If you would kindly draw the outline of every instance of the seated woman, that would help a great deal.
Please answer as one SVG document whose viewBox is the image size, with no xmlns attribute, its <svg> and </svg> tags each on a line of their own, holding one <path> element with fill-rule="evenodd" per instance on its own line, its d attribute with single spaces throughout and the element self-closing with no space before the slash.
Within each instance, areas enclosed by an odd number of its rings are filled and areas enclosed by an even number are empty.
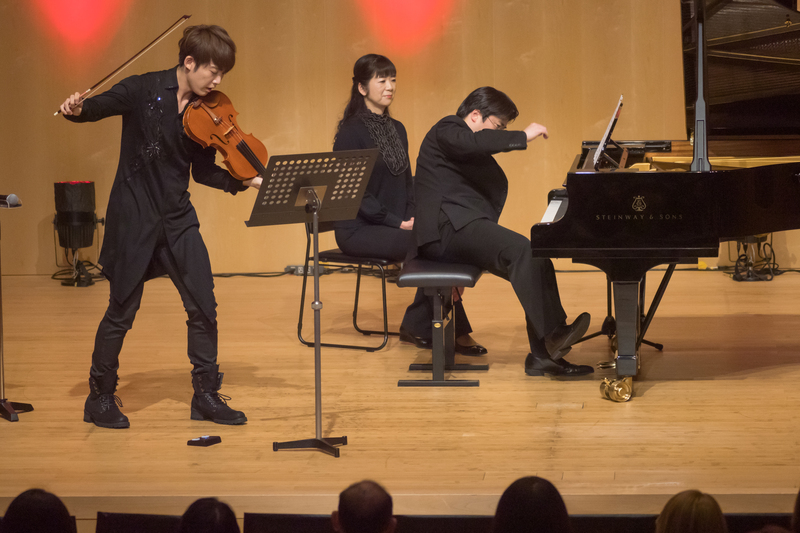
<svg viewBox="0 0 800 533">
<path fill-rule="evenodd" d="M 374 54 L 368 54 L 358 59 L 354 65 L 350 100 L 345 109 L 334 140 L 333 151 L 379 148 L 379 155 L 356 218 L 335 223 L 335 234 L 337 245 L 344 253 L 358 257 L 371 257 L 400 261 L 405 258 L 411 245 L 414 219 L 413 179 L 409 162 L 407 134 L 403 124 L 389 116 L 388 109 L 394 98 L 396 87 L 396 68 L 388 58 Z M 400 341 L 429 349 L 432 345 L 431 336 L 432 303 L 419 288 L 415 300 L 407 309 L 400 328 Z M 455 305 L 456 352 L 466 355 L 484 355 L 488 351 L 470 338 L 471 329 L 460 299 Z"/>
</svg>

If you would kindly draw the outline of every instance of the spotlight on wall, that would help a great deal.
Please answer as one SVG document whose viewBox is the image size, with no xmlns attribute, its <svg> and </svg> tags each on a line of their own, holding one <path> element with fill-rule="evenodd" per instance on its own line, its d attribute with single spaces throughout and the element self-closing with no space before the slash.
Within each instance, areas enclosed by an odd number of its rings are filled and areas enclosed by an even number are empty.
<svg viewBox="0 0 800 533">
<path fill-rule="evenodd" d="M 62 285 L 84 287 L 94 284 L 93 277 L 88 271 L 83 262 L 79 260 L 79 249 L 88 247 L 92 245 L 98 222 L 104 223 L 104 219 L 97 219 L 95 212 L 95 195 L 94 182 L 88 181 L 71 181 L 54 183 L 56 214 L 54 223 L 58 236 L 59 245 L 66 250 L 72 250 L 72 269 L 71 276 L 62 280 Z"/>
</svg>

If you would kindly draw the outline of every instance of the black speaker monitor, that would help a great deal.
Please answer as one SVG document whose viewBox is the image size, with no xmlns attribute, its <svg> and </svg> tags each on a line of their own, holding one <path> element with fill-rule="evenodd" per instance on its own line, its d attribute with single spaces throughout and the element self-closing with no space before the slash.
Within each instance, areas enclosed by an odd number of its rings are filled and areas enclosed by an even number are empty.
<svg viewBox="0 0 800 533">
<path fill-rule="evenodd" d="M 61 247 L 74 250 L 91 246 L 93 242 L 93 236 L 97 221 L 95 213 L 95 195 L 94 182 L 88 181 L 72 181 L 68 182 L 58 182 L 54 184 L 55 195 L 56 215 L 55 223 Z"/>
</svg>

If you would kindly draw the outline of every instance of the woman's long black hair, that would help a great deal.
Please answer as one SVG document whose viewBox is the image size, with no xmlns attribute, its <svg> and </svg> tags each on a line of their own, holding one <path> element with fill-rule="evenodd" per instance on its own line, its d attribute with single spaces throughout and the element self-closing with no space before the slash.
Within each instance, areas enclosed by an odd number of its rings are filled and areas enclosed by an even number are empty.
<svg viewBox="0 0 800 533">
<path fill-rule="evenodd" d="M 353 72 L 350 100 L 345 108 L 343 116 L 337 127 L 337 135 L 343 123 L 349 118 L 367 109 L 364 101 L 364 97 L 359 91 L 359 86 L 368 87 L 369 81 L 374 77 L 392 77 L 396 76 L 396 70 L 395 66 L 387 57 L 376 54 L 367 54 L 358 59 L 354 65 Z M 389 115 L 388 107 L 384 110 L 384 114 Z"/>
</svg>

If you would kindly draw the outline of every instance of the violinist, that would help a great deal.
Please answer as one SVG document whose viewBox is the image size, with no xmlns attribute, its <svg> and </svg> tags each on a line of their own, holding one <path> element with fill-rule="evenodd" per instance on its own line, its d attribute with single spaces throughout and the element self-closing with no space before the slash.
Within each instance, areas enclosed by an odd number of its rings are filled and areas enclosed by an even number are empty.
<svg viewBox="0 0 800 533">
<path fill-rule="evenodd" d="M 185 134 L 182 122 L 183 114 L 192 98 L 204 96 L 214 89 L 234 66 L 236 46 L 226 31 L 218 26 L 198 25 L 186 28 L 179 43 L 179 65 L 171 69 L 128 77 L 101 94 L 82 101 L 78 92 L 67 98 L 59 110 L 70 122 L 92 122 L 116 115 L 123 116 L 120 158 L 107 208 L 105 236 L 99 261 L 110 284 L 109 305 L 96 334 L 89 379 L 90 391 L 85 403 L 84 421 L 106 428 L 128 428 L 129 420 L 120 410 L 122 403 L 116 395 L 119 359 L 125 335 L 131 328 L 142 298 L 145 281 L 166 274 L 178 289 L 188 316 L 188 355 L 193 367 L 191 372 L 194 394 L 191 400 L 191 419 L 232 425 L 245 424 L 245 413 L 231 409 L 219 392 L 223 376 L 217 363 L 217 323 L 213 279 L 208 253 L 199 231 L 199 223 L 188 192 L 190 172 L 196 182 L 234 195 L 261 184 L 261 176 L 240 181 L 215 163 L 215 149 L 203 147 Z"/>
</svg>

